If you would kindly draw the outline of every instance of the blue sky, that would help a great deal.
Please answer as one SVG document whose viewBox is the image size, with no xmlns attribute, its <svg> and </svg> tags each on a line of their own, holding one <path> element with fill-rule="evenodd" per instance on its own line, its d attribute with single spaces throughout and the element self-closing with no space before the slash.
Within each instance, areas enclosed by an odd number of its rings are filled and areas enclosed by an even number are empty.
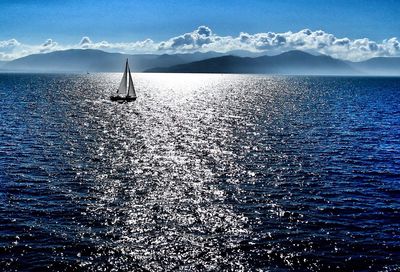
<svg viewBox="0 0 400 272">
<path fill-rule="evenodd" d="M 17 56 L 16 52 L 35 52 L 34 47 L 41 52 L 45 49 L 38 47 L 47 43 L 45 50 L 75 46 L 84 37 L 88 37 L 88 41 L 98 42 L 107 41 L 107 46 L 85 44 L 86 47 L 107 48 L 111 51 L 115 50 L 136 51 L 127 46 L 115 45 L 117 43 L 130 43 L 144 41 L 149 38 L 156 42 L 159 49 L 161 44 L 186 33 L 193 33 L 197 37 L 195 31 L 200 26 L 206 26 L 212 30 L 212 34 L 221 37 L 233 36 L 238 39 L 241 32 L 252 34 L 274 32 L 272 33 L 298 32 L 304 29 L 309 29 L 313 31 L 321 30 L 332 35 L 337 39 L 348 38 L 353 42 L 362 38 L 369 38 L 362 45 L 372 48 L 369 41 L 381 44 L 387 39 L 400 37 L 400 25 L 399 21 L 400 7 L 400 0 L 248 0 L 244 1 L 240 0 L 201 1 L 197 0 L 175 1 L 149 0 L 145 1 L 89 0 L 16 0 L 10 1 L 0 0 L 0 60 Z M 254 50 L 270 50 L 270 47 L 254 45 Z M 207 40 L 205 46 L 192 46 L 191 50 L 209 48 Z M 251 37 L 255 44 L 265 38 L 258 36 Z M 396 52 L 397 40 L 392 42 L 392 49 L 385 51 Z M 186 46 L 169 48 L 183 51 L 191 49 Z M 147 51 L 156 50 L 155 42 Z M 380 50 L 380 54 L 389 54 Z M 294 47 L 292 42 L 290 48 Z"/>
<path fill-rule="evenodd" d="M 0 40 L 15 38 L 24 42 L 41 42 L 49 37 L 62 42 L 72 42 L 83 36 L 89 36 L 94 39 L 114 41 L 129 40 L 138 40 L 148 38 L 159 40 L 187 32 L 201 25 L 206 25 L 210 27 L 221 35 L 235 35 L 242 31 L 252 33 L 272 31 L 276 32 L 297 31 L 306 28 L 314 30 L 320 29 L 336 35 L 354 38 L 362 38 L 366 37 L 376 40 L 400 36 L 400 1 L 396 0 L 318 0 L 252 0 L 200 1 L 196 0 L 176 1 L 149 0 L 145 1 L 63 0 L 44 1 L 40 0 L 16 0 L 10 1 L 0 0 Z"/>
</svg>

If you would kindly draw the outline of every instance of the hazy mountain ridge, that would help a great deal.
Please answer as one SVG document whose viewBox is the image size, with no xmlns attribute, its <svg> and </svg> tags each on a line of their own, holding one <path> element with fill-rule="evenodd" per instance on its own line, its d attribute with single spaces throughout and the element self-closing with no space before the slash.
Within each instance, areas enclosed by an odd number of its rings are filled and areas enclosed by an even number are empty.
<svg viewBox="0 0 400 272">
<path fill-rule="evenodd" d="M 354 74 L 358 72 L 348 64 L 342 61 L 326 56 L 316 56 L 300 51 L 290 51 L 274 56 L 264 56 L 252 58 L 248 57 L 226 56 L 208 59 L 196 62 L 178 65 L 172 67 L 156 68 L 148 70 L 146 72 L 168 72 L 191 73 L 248 73 L 271 74 Z"/>
<path fill-rule="evenodd" d="M 2 66 L 6 64 L 7 63 L 9 62 L 5 61 L 0 61 L 0 68 L 1 70 Z"/>
<path fill-rule="evenodd" d="M 73 49 L 62 51 L 57 51 L 49 53 L 31 55 L 8 62 L 0 62 L 1 71 L 30 72 L 120 72 L 127 57 L 130 62 L 131 70 L 135 72 L 206 73 L 248 73 L 271 74 L 326 75 L 400 75 L 400 58 L 394 57 L 383 57 L 370 59 L 362 62 L 353 62 L 340 60 L 324 55 L 314 55 L 301 51 L 289 51 L 275 56 L 261 56 L 252 52 L 233 51 L 225 54 L 215 52 L 183 54 L 165 54 L 161 55 L 149 54 L 141 54 L 133 55 L 118 53 L 110 53 L 99 50 L 87 49 Z"/>
<path fill-rule="evenodd" d="M 15 71 L 38 72 L 119 72 L 123 69 L 124 62 L 127 58 L 129 59 L 131 70 L 137 72 L 156 67 L 166 67 L 205 59 L 222 55 L 223 54 L 213 52 L 207 53 L 179 54 L 170 55 L 166 54 L 161 55 L 149 54 L 141 54 L 133 55 L 118 53 L 110 53 L 99 50 L 87 49 L 69 49 L 71 50 L 59 51 L 43 54 L 35 54 L 24 57 L 8 62 L 3 65 L 3 70 Z"/>
<path fill-rule="evenodd" d="M 237 73 L 282 74 L 305 75 L 400 75 L 400 58 L 376 58 L 361 62 L 356 62 L 344 61 L 324 55 L 312 55 L 308 53 L 300 51 L 291 51 L 273 56 L 264 56 L 252 58 L 246 57 L 226 56 L 215 58 L 169 67 L 159 67 L 147 70 L 147 72 L 195 73 Z"/>
<path fill-rule="evenodd" d="M 400 75 L 400 57 L 376 57 L 378 58 L 374 58 L 361 62 L 349 62 L 350 65 L 359 71 L 363 73 L 374 75 L 392 75 L 396 76 Z"/>
</svg>

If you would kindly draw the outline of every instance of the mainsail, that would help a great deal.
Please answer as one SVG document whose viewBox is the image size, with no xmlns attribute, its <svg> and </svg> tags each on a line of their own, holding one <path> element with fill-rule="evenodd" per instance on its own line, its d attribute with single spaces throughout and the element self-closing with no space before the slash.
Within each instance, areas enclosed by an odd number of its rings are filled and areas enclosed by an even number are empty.
<svg viewBox="0 0 400 272">
<path fill-rule="evenodd" d="M 124 94 L 122 95 L 126 94 L 127 90 L 127 80 L 128 64 L 128 60 L 126 61 L 125 70 L 123 76 L 120 83 L 119 87 L 117 91 L 117 93 Z"/>
</svg>

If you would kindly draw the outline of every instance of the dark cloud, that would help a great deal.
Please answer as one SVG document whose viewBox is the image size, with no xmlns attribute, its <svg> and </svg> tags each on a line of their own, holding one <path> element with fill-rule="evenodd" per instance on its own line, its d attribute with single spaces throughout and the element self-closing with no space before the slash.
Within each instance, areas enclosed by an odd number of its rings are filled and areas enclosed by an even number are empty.
<svg viewBox="0 0 400 272">
<path fill-rule="evenodd" d="M 201 26 L 197 29 L 197 33 L 200 35 L 202 35 L 208 37 L 212 35 L 212 32 L 210 28 L 206 26 Z"/>
</svg>

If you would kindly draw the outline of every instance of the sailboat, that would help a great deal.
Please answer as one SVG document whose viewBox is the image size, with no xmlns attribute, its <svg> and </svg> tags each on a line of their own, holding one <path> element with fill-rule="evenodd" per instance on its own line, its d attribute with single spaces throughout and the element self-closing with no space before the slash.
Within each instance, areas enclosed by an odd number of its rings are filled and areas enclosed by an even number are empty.
<svg viewBox="0 0 400 272">
<path fill-rule="evenodd" d="M 110 96 L 110 100 L 113 101 L 124 102 L 128 102 L 135 101 L 137 97 L 133 83 L 131 74 L 128 62 L 128 58 L 126 61 L 124 73 L 122 78 L 118 89 L 117 90 L 117 94 L 115 95 Z"/>
</svg>

